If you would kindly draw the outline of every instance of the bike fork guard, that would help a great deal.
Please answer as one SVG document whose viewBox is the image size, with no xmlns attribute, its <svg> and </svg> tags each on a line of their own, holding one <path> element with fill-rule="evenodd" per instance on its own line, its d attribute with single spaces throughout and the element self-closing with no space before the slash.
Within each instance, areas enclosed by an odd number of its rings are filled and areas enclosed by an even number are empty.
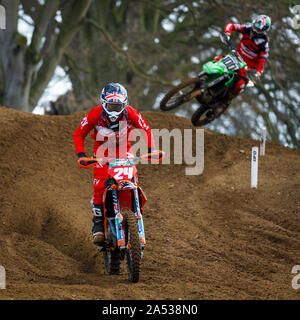
<svg viewBox="0 0 300 320">
<path fill-rule="evenodd" d="M 123 216 L 121 212 L 120 211 L 120 207 L 118 197 L 117 190 L 112 190 L 113 205 L 115 218 L 115 224 L 117 240 L 117 244 L 120 249 L 126 248 L 125 247 L 125 237 L 123 221 Z"/>
<path fill-rule="evenodd" d="M 141 247 L 144 247 L 146 244 L 145 234 L 144 229 L 143 218 L 141 213 L 139 201 L 138 190 L 137 188 L 136 188 L 132 190 L 132 194 L 133 202 L 132 200 L 133 211 L 135 214 L 137 222 L 137 225 L 140 243 Z"/>
</svg>

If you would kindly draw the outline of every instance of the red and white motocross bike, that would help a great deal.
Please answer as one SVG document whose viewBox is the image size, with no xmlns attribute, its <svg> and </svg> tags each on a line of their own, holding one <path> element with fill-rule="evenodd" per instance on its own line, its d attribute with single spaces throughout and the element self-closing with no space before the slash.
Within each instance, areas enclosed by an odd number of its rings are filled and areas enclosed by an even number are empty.
<svg viewBox="0 0 300 320">
<path fill-rule="evenodd" d="M 109 166 L 108 171 L 108 178 L 105 183 L 104 202 L 104 218 L 105 240 L 104 246 L 97 249 L 103 253 L 105 272 L 108 274 L 120 274 L 120 263 L 126 256 L 127 260 L 129 280 L 133 282 L 139 282 L 140 264 L 146 243 L 143 219 L 144 206 L 147 200 L 145 195 L 136 180 L 136 175 L 137 171 L 135 163 L 142 160 L 161 162 L 165 156 L 164 151 L 156 151 L 133 159 L 107 158 L 100 159 L 94 158 L 88 158 L 84 164 L 79 161 L 79 166 L 86 168 L 92 167 L 98 163 Z"/>
</svg>

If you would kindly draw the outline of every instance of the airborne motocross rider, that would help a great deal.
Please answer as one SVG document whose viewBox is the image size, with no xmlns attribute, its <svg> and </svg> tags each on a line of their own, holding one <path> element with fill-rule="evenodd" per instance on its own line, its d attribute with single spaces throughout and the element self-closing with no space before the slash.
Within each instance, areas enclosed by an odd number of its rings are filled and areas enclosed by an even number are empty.
<svg viewBox="0 0 300 320">
<path fill-rule="evenodd" d="M 148 124 L 138 111 L 128 105 L 127 91 L 120 83 L 109 83 L 103 89 L 101 93 L 101 105 L 94 108 L 83 119 L 79 126 L 74 133 L 74 141 L 77 154 L 80 160 L 85 160 L 86 156 L 84 146 L 84 140 L 88 133 L 94 129 L 94 133 L 90 136 L 95 139 L 94 148 L 95 157 L 98 149 L 111 138 L 116 142 L 115 156 L 118 157 L 122 153 L 128 156 L 132 153 L 129 139 L 133 127 L 141 129 L 145 132 L 144 138 L 148 145 L 149 152 L 153 151 L 155 147 L 154 139 L 150 128 Z M 108 177 L 108 165 L 102 165 L 98 163 L 94 168 L 94 194 L 92 203 L 93 223 L 92 232 L 94 244 L 99 245 L 103 244 L 104 238 L 103 194 L 105 189 L 104 184 Z M 120 121 L 126 121 L 127 128 L 120 126 Z M 105 154 L 113 152 L 113 150 L 107 150 Z M 119 131 L 119 126 L 122 129 Z"/>
<path fill-rule="evenodd" d="M 230 41 L 231 30 L 234 30 L 243 34 L 238 46 L 238 52 L 247 64 L 247 68 L 257 70 L 255 75 L 258 79 L 262 74 L 267 61 L 269 49 L 269 38 L 267 34 L 271 26 L 271 18 L 265 15 L 259 15 L 251 23 L 241 24 L 225 24 L 224 31 Z M 229 101 L 243 91 L 249 80 L 247 71 L 243 67 L 243 69 L 238 70 L 238 76 L 234 87 L 229 98 L 228 96 Z M 223 58 L 219 57 L 216 60 Z"/>
</svg>

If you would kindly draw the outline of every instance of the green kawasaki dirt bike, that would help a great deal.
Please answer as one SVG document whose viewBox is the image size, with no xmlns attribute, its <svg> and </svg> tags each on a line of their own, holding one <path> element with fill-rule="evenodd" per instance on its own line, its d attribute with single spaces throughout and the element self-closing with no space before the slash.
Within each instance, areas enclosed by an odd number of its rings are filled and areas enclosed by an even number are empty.
<svg viewBox="0 0 300 320">
<path fill-rule="evenodd" d="M 210 61 L 202 66 L 203 70 L 196 78 L 187 79 L 168 91 L 160 103 L 160 108 L 164 111 L 169 111 L 195 98 L 200 103 L 200 107 L 194 112 L 191 119 L 194 126 L 202 126 L 211 122 L 225 112 L 229 105 L 228 96 L 235 84 L 236 72 L 238 70 L 246 67 L 247 65 L 224 33 L 221 36 L 221 41 L 231 49 L 231 53 L 225 56 L 220 61 Z M 248 71 L 249 78 L 248 87 L 253 87 L 255 83 L 255 76 Z"/>
</svg>

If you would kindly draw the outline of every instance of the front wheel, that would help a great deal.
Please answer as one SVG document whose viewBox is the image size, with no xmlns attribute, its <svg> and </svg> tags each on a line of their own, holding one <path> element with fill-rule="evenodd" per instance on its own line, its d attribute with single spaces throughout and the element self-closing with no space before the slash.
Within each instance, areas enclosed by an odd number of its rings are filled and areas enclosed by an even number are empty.
<svg viewBox="0 0 300 320">
<path fill-rule="evenodd" d="M 194 98 L 197 94 L 193 94 L 196 90 L 199 91 L 198 94 L 200 94 L 200 86 L 204 81 L 204 77 L 199 78 L 199 77 L 195 78 L 191 78 L 184 81 L 167 92 L 163 99 L 161 100 L 160 105 L 161 110 L 165 111 L 169 111 L 176 108 L 184 103 L 189 101 Z"/>
<path fill-rule="evenodd" d="M 140 264 L 140 252 L 139 237 L 137 229 L 137 224 L 135 216 L 133 212 L 128 211 L 125 215 L 125 234 L 127 247 L 126 251 L 128 270 L 129 280 L 134 283 L 139 282 Z"/>
</svg>

